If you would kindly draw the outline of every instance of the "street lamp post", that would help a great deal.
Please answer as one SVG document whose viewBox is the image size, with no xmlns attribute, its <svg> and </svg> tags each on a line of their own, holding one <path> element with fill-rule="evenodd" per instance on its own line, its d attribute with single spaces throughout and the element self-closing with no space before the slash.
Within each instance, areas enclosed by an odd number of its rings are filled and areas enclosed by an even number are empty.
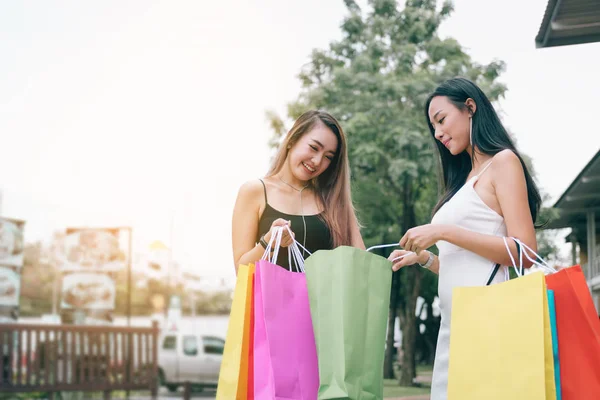
<svg viewBox="0 0 600 400">
<path fill-rule="evenodd" d="M 132 228 L 130 227 L 123 228 L 128 231 L 128 251 L 127 274 L 127 304 L 126 308 L 127 320 L 127 325 L 131 327 L 131 309 L 132 287 L 132 278 L 131 274 L 132 266 Z"/>
</svg>

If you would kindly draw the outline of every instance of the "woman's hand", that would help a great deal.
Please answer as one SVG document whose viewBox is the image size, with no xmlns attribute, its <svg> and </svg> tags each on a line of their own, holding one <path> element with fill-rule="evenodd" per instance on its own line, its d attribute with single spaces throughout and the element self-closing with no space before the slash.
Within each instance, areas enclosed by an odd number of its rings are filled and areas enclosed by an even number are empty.
<svg viewBox="0 0 600 400">
<path fill-rule="evenodd" d="M 424 250 L 429 248 L 439 241 L 443 239 L 443 232 L 446 227 L 447 226 L 441 225 L 426 224 L 409 229 L 402 238 L 399 243 L 401 247 L 407 251 L 410 251 L 419 254 Z"/>
<path fill-rule="evenodd" d="M 420 256 L 413 252 L 408 251 L 404 250 L 394 250 L 388 258 L 388 260 L 392 261 L 393 265 L 393 271 L 397 271 L 401 268 L 405 266 L 412 265 L 418 263 L 424 263 Z"/>
<path fill-rule="evenodd" d="M 295 241 L 295 235 L 292 231 L 292 235 L 290 236 L 291 229 L 288 231 L 287 227 L 291 228 L 291 221 L 285 220 L 280 218 L 273 222 L 269 231 L 265 236 L 264 239 L 268 244 L 275 233 L 277 228 L 281 227 L 285 228 L 283 230 L 281 242 L 281 247 L 288 247 Z"/>
</svg>

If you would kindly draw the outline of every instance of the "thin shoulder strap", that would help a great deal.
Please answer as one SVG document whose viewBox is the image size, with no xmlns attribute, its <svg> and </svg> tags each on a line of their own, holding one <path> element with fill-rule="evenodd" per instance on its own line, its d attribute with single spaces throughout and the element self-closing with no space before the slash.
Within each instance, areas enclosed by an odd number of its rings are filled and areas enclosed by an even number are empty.
<svg viewBox="0 0 600 400">
<path fill-rule="evenodd" d="M 490 160 L 488 164 L 482 169 L 482 171 L 478 174 L 476 175 L 479 177 L 485 172 L 492 163 L 493 162 L 493 158 L 492 160 Z"/>
<path fill-rule="evenodd" d="M 268 204 L 267 193 L 266 186 L 263 180 L 259 178 L 259 179 L 263 186 L 265 199 L 265 203 Z"/>
</svg>

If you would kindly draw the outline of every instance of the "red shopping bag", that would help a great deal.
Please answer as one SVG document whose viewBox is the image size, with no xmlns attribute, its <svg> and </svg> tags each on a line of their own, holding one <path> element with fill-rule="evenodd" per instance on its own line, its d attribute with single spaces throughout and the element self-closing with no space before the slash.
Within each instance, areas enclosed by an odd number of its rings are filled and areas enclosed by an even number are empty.
<svg viewBox="0 0 600 400">
<path fill-rule="evenodd" d="M 600 321 L 584 276 L 580 266 L 576 265 L 546 276 L 547 287 L 554 291 L 556 315 L 556 322 L 560 362 L 560 376 L 563 400 L 600 400 Z"/>
</svg>

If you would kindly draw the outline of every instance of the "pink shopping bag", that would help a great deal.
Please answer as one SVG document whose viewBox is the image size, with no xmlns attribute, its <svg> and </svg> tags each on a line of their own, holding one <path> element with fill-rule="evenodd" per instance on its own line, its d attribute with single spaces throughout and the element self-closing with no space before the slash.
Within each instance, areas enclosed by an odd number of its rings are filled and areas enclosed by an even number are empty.
<svg viewBox="0 0 600 400">
<path fill-rule="evenodd" d="M 290 271 L 262 259 L 256 265 L 254 295 L 254 341 L 253 345 L 254 369 L 254 399 L 259 400 L 316 400 L 319 386 L 319 375 L 315 340 L 312 323 L 305 274 Z"/>
</svg>

